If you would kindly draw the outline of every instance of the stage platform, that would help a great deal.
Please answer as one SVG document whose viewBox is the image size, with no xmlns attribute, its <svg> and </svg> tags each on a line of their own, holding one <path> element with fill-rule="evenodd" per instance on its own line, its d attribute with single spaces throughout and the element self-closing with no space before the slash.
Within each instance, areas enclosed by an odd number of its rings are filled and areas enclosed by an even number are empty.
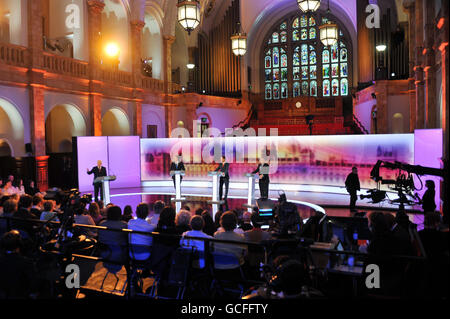
<svg viewBox="0 0 450 319">
<path fill-rule="evenodd" d="M 277 202 L 280 191 L 284 191 L 288 200 L 300 205 L 307 206 L 315 210 L 325 212 L 330 209 L 347 209 L 349 204 L 349 196 L 345 189 L 341 187 L 302 185 L 298 186 L 294 185 L 278 185 L 274 184 L 269 191 L 269 198 Z M 142 201 L 144 196 L 153 196 L 157 195 L 166 196 L 174 196 L 175 192 L 172 181 L 162 181 L 158 182 L 143 182 L 146 186 L 127 188 L 121 188 L 111 189 L 111 202 L 123 202 L 129 200 L 133 197 L 133 202 Z M 201 182 L 183 181 L 182 186 L 182 196 L 187 198 L 186 202 L 206 201 L 211 199 L 212 189 L 208 182 Z M 391 211 L 397 210 L 399 206 L 391 204 L 388 200 L 376 204 L 370 203 L 369 199 L 357 200 L 357 207 L 362 210 L 381 209 L 385 209 Z M 239 183 L 230 183 L 228 195 L 228 199 L 235 199 L 246 200 L 248 189 Z M 388 198 L 393 201 L 397 196 L 393 193 L 388 193 Z M 255 192 L 255 198 L 260 197 L 258 188 Z M 407 210 L 413 210 L 413 207 L 406 207 Z M 358 193 L 366 193 L 366 189 Z"/>
</svg>

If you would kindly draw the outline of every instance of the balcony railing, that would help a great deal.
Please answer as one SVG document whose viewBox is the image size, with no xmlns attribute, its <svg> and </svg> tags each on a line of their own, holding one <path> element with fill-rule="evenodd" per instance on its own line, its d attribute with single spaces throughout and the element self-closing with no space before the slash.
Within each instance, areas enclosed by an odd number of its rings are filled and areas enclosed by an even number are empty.
<svg viewBox="0 0 450 319">
<path fill-rule="evenodd" d="M 75 77 L 86 78 L 88 77 L 88 63 L 86 62 L 70 58 L 59 56 L 52 54 L 44 52 L 43 55 L 44 59 L 43 60 L 44 66 L 43 64 L 44 69 L 54 73 L 67 75 Z"/>
<path fill-rule="evenodd" d="M 6 64 L 24 67 L 28 65 L 29 58 L 29 54 L 27 48 L 25 47 L 14 45 L 12 44 L 0 43 L 0 62 Z"/>
<path fill-rule="evenodd" d="M 142 88 L 145 90 L 150 90 L 163 91 L 164 89 L 164 81 L 152 78 L 146 77 L 145 76 L 141 78 L 142 80 Z"/>
</svg>

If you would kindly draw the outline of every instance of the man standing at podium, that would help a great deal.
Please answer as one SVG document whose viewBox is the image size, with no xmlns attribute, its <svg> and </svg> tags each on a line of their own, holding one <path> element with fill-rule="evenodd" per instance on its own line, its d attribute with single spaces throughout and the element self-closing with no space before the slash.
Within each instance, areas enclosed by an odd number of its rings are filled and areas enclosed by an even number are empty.
<svg viewBox="0 0 450 319">
<path fill-rule="evenodd" d="M 177 155 L 179 156 L 175 156 L 175 160 L 171 162 L 170 171 L 185 171 L 185 167 L 181 159 L 181 156 Z M 174 187 L 176 187 L 175 179 L 175 175 L 172 176 Z M 182 180 L 182 178 L 184 177 L 180 176 L 180 185 Z"/>
<path fill-rule="evenodd" d="M 91 170 L 87 169 L 87 174 L 92 175 L 90 174 L 94 174 L 94 182 L 97 177 L 102 177 L 107 176 L 107 172 L 105 167 L 102 166 L 102 162 L 103 161 L 99 160 L 97 162 L 97 166 L 93 167 Z M 98 194 L 100 190 L 100 197 L 102 201 L 103 199 L 103 189 L 101 181 L 97 183 L 93 182 L 95 198 L 95 201 L 98 201 Z"/>
<path fill-rule="evenodd" d="M 224 183 L 225 185 L 225 195 L 223 199 L 227 200 L 228 191 L 229 185 L 229 176 L 228 171 L 229 167 L 229 163 L 226 163 L 226 158 L 224 155 L 221 157 L 222 163 L 218 165 L 220 166 L 214 171 L 219 171 L 222 173 L 218 176 L 220 176 L 219 191 L 219 200 L 222 200 L 223 188 Z"/>
<path fill-rule="evenodd" d="M 260 158 L 260 163 L 255 171 L 252 172 L 252 174 L 259 174 L 259 180 L 260 198 L 263 199 L 267 199 L 268 197 L 269 189 L 269 185 L 270 181 L 268 171 L 269 173 L 269 164 L 265 162 L 263 158 Z"/>
</svg>

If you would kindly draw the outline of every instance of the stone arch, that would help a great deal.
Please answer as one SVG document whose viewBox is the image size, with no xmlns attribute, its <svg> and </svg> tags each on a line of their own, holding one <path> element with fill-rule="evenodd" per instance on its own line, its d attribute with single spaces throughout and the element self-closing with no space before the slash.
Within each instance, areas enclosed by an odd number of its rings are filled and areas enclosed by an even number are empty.
<svg viewBox="0 0 450 319">
<path fill-rule="evenodd" d="M 12 147 L 10 143 L 7 139 L 1 138 L 0 139 L 0 157 L 13 157 L 14 155 Z"/>
<path fill-rule="evenodd" d="M 59 104 L 52 107 L 47 116 L 45 121 L 46 137 L 46 145 L 48 153 L 58 153 L 71 152 L 72 138 L 74 136 L 82 136 L 86 135 L 86 122 L 82 112 L 80 111 L 78 107 L 72 104 Z"/>
<path fill-rule="evenodd" d="M 404 118 L 403 114 L 399 113 L 395 113 L 392 117 L 392 132 L 390 132 L 396 134 L 400 133 L 404 133 Z"/>
<path fill-rule="evenodd" d="M 146 7 L 144 19 L 145 25 L 142 31 L 142 50 L 141 48 L 142 59 L 146 60 L 151 58 L 152 62 L 152 77 L 158 79 L 162 79 L 163 77 L 162 67 L 163 63 L 163 46 L 162 29 L 161 20 L 151 7 Z"/>
<path fill-rule="evenodd" d="M 24 136 L 24 121 L 22 116 L 15 105 L 8 100 L 0 97 L 0 139 L 7 140 L 11 150 L 11 153 L 17 156 L 25 155 Z"/>
<path fill-rule="evenodd" d="M 102 136 L 126 136 L 131 134 L 131 128 L 129 119 L 125 111 L 118 107 L 112 107 L 105 112 L 102 119 Z"/>
</svg>

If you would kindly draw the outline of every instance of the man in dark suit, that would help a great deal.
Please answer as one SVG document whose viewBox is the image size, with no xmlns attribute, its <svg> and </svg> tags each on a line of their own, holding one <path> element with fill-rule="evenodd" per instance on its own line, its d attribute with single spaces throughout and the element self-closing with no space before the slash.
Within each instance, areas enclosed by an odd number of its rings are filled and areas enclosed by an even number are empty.
<svg viewBox="0 0 450 319">
<path fill-rule="evenodd" d="M 227 199 L 229 184 L 229 175 L 228 171 L 229 167 L 229 163 L 226 163 L 226 157 L 222 155 L 221 161 L 222 159 L 222 162 L 215 171 L 219 171 L 221 172 L 220 176 L 219 193 L 219 199 L 222 200 L 222 196 L 223 192 L 223 185 L 225 185 L 225 195 L 223 198 L 224 200 L 228 200 Z"/>
<path fill-rule="evenodd" d="M 107 176 L 107 172 L 105 167 L 102 166 L 102 162 L 103 161 L 99 160 L 97 162 L 97 166 L 93 167 L 91 170 L 87 169 L 87 174 L 92 175 L 90 174 L 94 174 L 94 182 L 97 177 L 102 177 Z M 101 182 L 97 183 L 93 182 L 95 198 L 95 201 L 98 201 L 98 194 L 100 191 L 100 197 L 103 202 L 103 197 L 102 184 Z"/>
<path fill-rule="evenodd" d="M 357 193 L 360 189 L 360 185 L 359 178 L 357 172 L 357 168 L 353 167 L 351 172 L 347 177 L 345 182 L 345 186 L 347 190 L 350 195 L 350 210 L 354 212 L 357 199 Z"/>
<path fill-rule="evenodd" d="M 176 156 L 174 161 L 172 162 L 170 167 L 170 171 L 185 171 L 185 167 L 181 159 L 181 156 Z M 174 185 L 175 188 L 175 175 L 172 176 L 172 177 Z M 180 185 L 183 178 L 184 177 L 180 176 Z"/>
<path fill-rule="evenodd" d="M 269 168 L 269 164 L 264 162 L 264 158 L 261 158 L 260 163 L 255 171 L 252 172 L 252 174 L 259 174 L 259 180 L 260 198 L 265 199 L 269 198 L 268 197 L 269 189 L 269 185 L 270 181 L 268 172 Z M 263 167 L 266 172 L 261 172 Z"/>
</svg>

